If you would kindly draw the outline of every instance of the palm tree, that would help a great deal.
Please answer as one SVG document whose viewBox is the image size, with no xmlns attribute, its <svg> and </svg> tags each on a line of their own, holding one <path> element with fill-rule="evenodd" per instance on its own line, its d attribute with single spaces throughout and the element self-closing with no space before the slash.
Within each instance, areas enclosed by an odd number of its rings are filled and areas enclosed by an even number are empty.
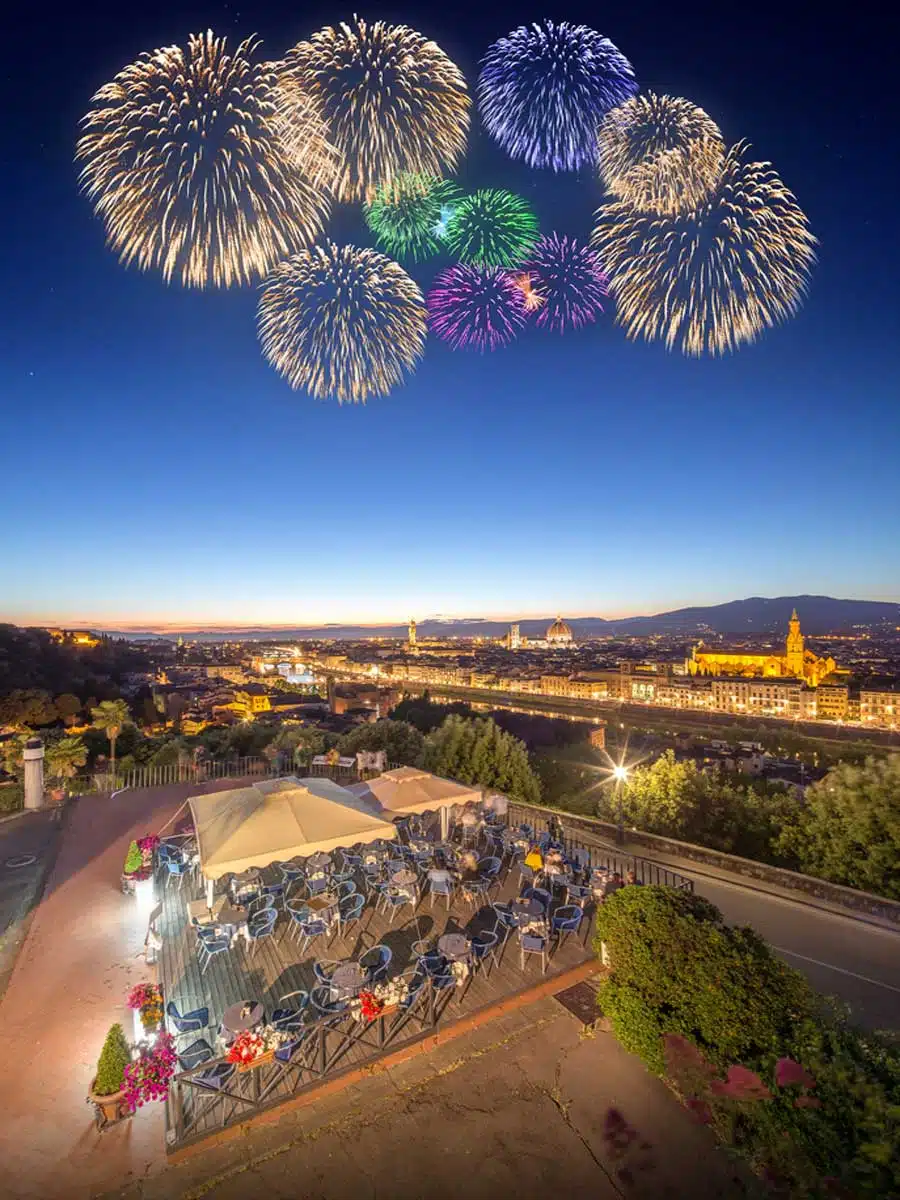
<svg viewBox="0 0 900 1200">
<path fill-rule="evenodd" d="M 116 741 L 121 732 L 123 727 L 130 719 L 130 714 L 127 704 L 123 699 L 108 701 L 103 701 L 96 707 L 91 709 L 92 723 L 94 727 L 104 731 L 109 741 L 110 747 L 111 773 L 115 781 L 115 751 Z"/>
<path fill-rule="evenodd" d="M 47 746 L 45 756 L 45 765 L 48 775 L 60 783 L 67 779 L 71 779 L 86 763 L 88 754 L 87 748 L 80 737 L 64 737 L 63 739 Z"/>
</svg>

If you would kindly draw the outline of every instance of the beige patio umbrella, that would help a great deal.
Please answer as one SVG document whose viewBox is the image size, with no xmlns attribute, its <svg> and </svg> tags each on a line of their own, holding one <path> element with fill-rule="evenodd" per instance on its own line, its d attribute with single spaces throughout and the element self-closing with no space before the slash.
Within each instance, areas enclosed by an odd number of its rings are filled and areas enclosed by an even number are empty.
<svg viewBox="0 0 900 1200">
<path fill-rule="evenodd" d="M 288 778 L 261 782 L 252 786 L 196 796 L 189 800 L 196 830 L 201 870 L 206 879 L 209 897 L 216 879 L 254 867 L 262 868 L 274 862 L 396 837 L 396 829 L 351 792 L 330 780 Z"/>
<path fill-rule="evenodd" d="M 354 785 L 346 789 L 381 812 L 399 814 L 417 814 L 439 811 L 441 818 L 441 835 L 446 840 L 449 830 L 449 813 L 452 807 L 482 803 L 482 792 L 480 788 L 451 781 L 414 767 L 404 766 L 386 772 L 367 782 Z"/>
</svg>

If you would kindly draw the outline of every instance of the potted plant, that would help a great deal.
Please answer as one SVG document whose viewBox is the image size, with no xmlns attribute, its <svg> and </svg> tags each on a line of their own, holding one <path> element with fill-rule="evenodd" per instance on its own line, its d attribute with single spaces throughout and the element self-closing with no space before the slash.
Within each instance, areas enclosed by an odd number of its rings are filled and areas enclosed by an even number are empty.
<svg viewBox="0 0 900 1200">
<path fill-rule="evenodd" d="M 145 1103 L 154 1100 L 165 1100 L 177 1063 L 174 1040 L 171 1034 L 165 1032 L 160 1034 L 153 1046 L 142 1048 L 138 1056 L 126 1066 L 124 1073 L 124 1106 L 129 1115 Z"/>
<path fill-rule="evenodd" d="M 124 1115 L 123 1106 L 126 1100 L 125 1087 L 125 1073 L 131 1061 L 131 1052 L 120 1024 L 114 1024 L 108 1032 L 98 1061 L 97 1072 L 89 1087 L 89 1100 L 93 1102 L 101 1112 L 105 1123 L 117 1120 Z"/>
<path fill-rule="evenodd" d="M 135 1012 L 135 1041 L 152 1040 L 159 1033 L 162 1027 L 164 1014 L 162 989 L 156 984 L 151 982 L 142 982 L 131 989 L 127 1001 L 128 1007 Z"/>
</svg>

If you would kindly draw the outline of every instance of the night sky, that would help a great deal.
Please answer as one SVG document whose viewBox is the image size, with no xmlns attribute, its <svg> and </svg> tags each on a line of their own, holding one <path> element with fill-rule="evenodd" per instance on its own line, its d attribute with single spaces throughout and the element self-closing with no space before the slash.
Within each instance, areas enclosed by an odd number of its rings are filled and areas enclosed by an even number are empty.
<svg viewBox="0 0 900 1200">
<path fill-rule="evenodd" d="M 481 4 L 467 16 L 455 6 L 362 7 L 360 15 L 408 23 L 439 42 L 473 84 L 486 46 L 519 24 L 546 17 L 585 22 L 610 37 L 634 64 L 640 86 L 687 96 L 716 118 L 729 144 L 745 137 L 796 194 L 821 244 L 809 298 L 797 317 L 731 357 L 695 361 L 654 345 L 627 342 L 609 310 L 594 329 L 560 337 L 532 328 L 511 348 L 488 355 L 453 353 L 430 337 L 424 361 L 406 385 L 364 407 L 316 401 L 286 386 L 259 353 L 255 329 L 256 289 L 196 292 L 119 265 L 77 184 L 73 155 L 78 124 L 94 90 L 140 53 L 209 27 L 235 42 L 256 31 L 272 59 L 321 26 L 352 17 L 352 7 L 163 3 L 133 7 L 101 4 L 21 7 L 5 63 L 0 316 L 0 482 L 4 499 L 0 617 L 18 621 L 291 623 L 435 615 L 626 614 L 761 594 L 804 592 L 887 599 L 900 596 L 897 174 L 893 42 L 861 5 L 845 8 L 838 24 L 804 4 L 555 6 Z M 476 114 L 461 181 L 467 186 L 508 186 L 532 199 L 544 230 L 587 236 L 603 191 L 596 177 L 531 171 L 508 160 L 483 134 Z M 358 209 L 343 208 L 331 220 L 332 237 L 373 245 Z M 411 271 L 424 286 L 442 261 Z"/>
</svg>

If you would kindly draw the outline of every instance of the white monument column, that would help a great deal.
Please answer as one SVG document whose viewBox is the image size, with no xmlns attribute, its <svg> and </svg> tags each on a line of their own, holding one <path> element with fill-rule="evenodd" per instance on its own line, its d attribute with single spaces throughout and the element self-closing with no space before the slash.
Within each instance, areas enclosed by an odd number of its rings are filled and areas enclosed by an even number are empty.
<svg viewBox="0 0 900 1200">
<path fill-rule="evenodd" d="M 37 809 L 42 807 L 44 803 L 44 773 L 43 769 L 44 751 L 44 745 L 40 738 L 35 737 L 27 741 L 24 750 L 24 809 Z"/>
</svg>

